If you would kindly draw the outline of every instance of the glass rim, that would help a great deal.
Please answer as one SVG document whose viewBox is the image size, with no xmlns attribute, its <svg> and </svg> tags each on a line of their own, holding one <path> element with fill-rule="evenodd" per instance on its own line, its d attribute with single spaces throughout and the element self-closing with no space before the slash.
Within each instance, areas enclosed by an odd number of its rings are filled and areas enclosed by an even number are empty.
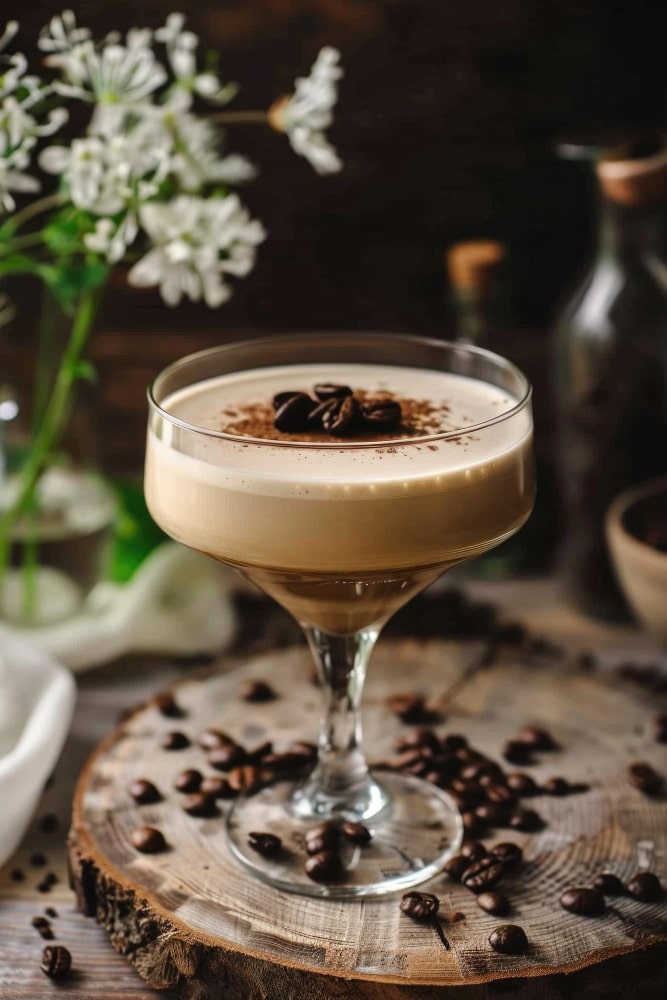
<svg viewBox="0 0 667 1000">
<path fill-rule="evenodd" d="M 341 450 L 370 448 L 374 449 L 432 443 L 436 441 L 452 440 L 503 422 L 517 415 L 529 404 L 532 397 L 532 385 L 522 371 L 512 362 L 500 354 L 474 345 L 403 333 L 385 333 L 377 331 L 362 334 L 365 340 L 421 345 L 432 348 L 446 348 L 451 351 L 483 358 L 513 374 L 524 387 L 523 394 L 512 408 L 487 420 L 449 431 L 370 441 L 356 441 L 346 438 L 328 442 L 316 441 L 286 441 L 254 437 L 206 428 L 182 419 L 163 408 L 156 398 L 156 391 L 160 382 L 170 374 L 191 363 L 236 349 L 269 346 L 281 341 L 308 339 L 314 341 L 320 336 L 333 340 L 363 331 L 321 331 L 270 335 L 239 340 L 193 352 L 178 359 L 160 371 L 147 388 L 148 406 L 162 418 L 188 432 L 238 444 L 282 448 Z"/>
</svg>

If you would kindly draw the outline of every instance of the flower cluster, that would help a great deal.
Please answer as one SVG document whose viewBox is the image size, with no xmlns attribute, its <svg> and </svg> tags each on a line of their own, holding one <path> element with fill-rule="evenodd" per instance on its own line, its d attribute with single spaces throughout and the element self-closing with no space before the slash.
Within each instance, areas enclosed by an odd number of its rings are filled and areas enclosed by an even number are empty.
<svg viewBox="0 0 667 1000">
<path fill-rule="evenodd" d="M 9 213 L 16 207 L 10 191 L 36 192 L 39 182 L 29 173 L 32 151 L 40 137 L 54 132 L 66 120 L 66 109 L 56 106 L 39 121 L 32 111 L 62 100 L 83 102 L 91 108 L 87 132 L 66 144 L 48 146 L 38 155 L 41 169 L 60 178 L 60 203 L 80 213 L 81 253 L 95 254 L 110 264 L 134 257 L 128 280 L 138 286 L 158 286 L 166 303 L 176 305 L 184 296 L 217 307 L 231 295 L 230 277 L 248 274 L 265 231 L 230 189 L 255 177 L 256 169 L 245 157 L 225 149 L 224 120 L 243 120 L 244 113 L 220 111 L 237 95 L 236 84 L 225 84 L 213 70 L 199 67 L 199 38 L 185 27 L 184 15 L 172 12 L 159 30 L 133 28 L 123 36 L 115 32 L 96 43 L 87 28 L 79 26 L 70 10 L 50 20 L 40 35 L 39 46 L 54 77 L 48 84 L 26 74 L 27 62 L 20 53 L 8 58 L 8 68 L 0 78 L 0 203 Z M 320 51 L 309 77 L 296 80 L 295 93 L 277 102 L 262 118 L 287 135 L 294 150 L 306 158 L 319 173 L 332 173 L 342 166 L 324 131 L 330 126 L 341 72 L 338 52 L 328 47 Z M 17 27 L 10 23 L 1 42 L 11 41 Z"/>
</svg>

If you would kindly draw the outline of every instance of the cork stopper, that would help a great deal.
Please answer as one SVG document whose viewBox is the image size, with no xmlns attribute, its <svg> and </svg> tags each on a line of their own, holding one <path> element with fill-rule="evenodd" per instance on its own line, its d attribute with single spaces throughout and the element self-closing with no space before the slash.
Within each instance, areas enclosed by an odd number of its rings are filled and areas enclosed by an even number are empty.
<svg viewBox="0 0 667 1000">
<path fill-rule="evenodd" d="M 498 266 L 505 257 L 505 249 L 503 245 L 495 241 L 487 240 L 474 240 L 454 244 L 446 252 L 446 267 L 452 285 L 459 290 L 485 290 L 491 281 Z"/>
<path fill-rule="evenodd" d="M 641 206 L 648 205 L 664 200 L 667 196 L 667 147 L 659 148 L 648 155 L 640 156 L 629 146 L 618 148 L 602 157 L 596 164 L 596 172 L 603 192 L 611 201 L 630 206 Z"/>
</svg>

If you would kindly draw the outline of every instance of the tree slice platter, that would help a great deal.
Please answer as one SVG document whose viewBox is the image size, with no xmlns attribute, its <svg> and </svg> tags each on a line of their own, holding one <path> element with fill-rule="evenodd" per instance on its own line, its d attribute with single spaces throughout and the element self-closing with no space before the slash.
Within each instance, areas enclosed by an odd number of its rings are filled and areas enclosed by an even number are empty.
<svg viewBox="0 0 667 1000">
<path fill-rule="evenodd" d="M 625 980 L 645 998 L 663 996 L 667 981 L 667 899 L 649 905 L 625 896 L 612 899 L 606 915 L 589 919 L 565 912 L 557 902 L 564 888 L 591 884 L 596 873 L 609 869 L 626 882 L 640 867 L 651 868 L 667 883 L 667 800 L 647 797 L 628 784 L 627 763 L 642 759 L 667 772 L 666 749 L 652 739 L 651 722 L 659 706 L 644 696 L 568 667 L 566 660 L 538 665 L 507 653 L 487 669 L 469 672 L 467 684 L 452 686 L 480 652 L 479 644 L 406 640 L 378 645 L 364 698 L 365 743 L 371 761 L 392 757 L 395 738 L 409 729 L 387 709 L 387 697 L 410 690 L 440 701 L 446 716 L 436 731 L 465 734 L 473 746 L 508 767 L 501 757 L 502 743 L 526 723 L 545 726 L 560 745 L 559 751 L 539 754 L 529 771 L 539 784 L 556 774 L 589 789 L 565 798 L 541 795 L 525 802 L 546 821 L 543 830 L 531 834 L 499 829 L 487 844 L 509 839 L 524 847 L 524 863 L 502 883 L 513 909 L 505 919 L 484 914 L 469 891 L 442 875 L 422 887 L 439 895 L 446 947 L 434 927 L 413 921 L 399 911 L 400 895 L 381 900 L 340 901 L 285 894 L 254 879 L 228 854 L 221 816 L 198 819 L 185 814 L 173 786 L 175 775 L 187 767 L 212 773 L 195 738 L 207 726 L 219 728 L 250 748 L 270 739 L 278 750 L 296 739 L 316 740 L 321 695 L 308 679 L 311 664 L 306 648 L 297 647 L 258 656 L 233 670 L 194 677 L 179 684 L 175 694 L 186 715 L 180 719 L 167 719 L 150 704 L 139 709 L 107 738 L 88 761 L 77 786 L 69 844 L 71 874 L 81 908 L 105 927 L 114 946 L 133 962 L 141 976 L 155 989 L 176 988 L 186 1000 L 278 998 L 292 1000 L 425 1000 L 487 997 L 512 978 L 516 997 L 615 996 Z M 503 922 L 519 923 L 527 933 L 531 949 L 521 957 L 496 954 L 487 943 L 492 928 Z M 130 845 L 130 831 L 143 824 L 161 828 L 170 847 L 162 854 L 140 854 Z M 273 701 L 250 703 L 240 700 L 239 689 L 246 679 L 269 680 L 279 696 Z M 130 782 L 139 777 L 152 779 L 164 796 L 157 804 L 137 805 L 128 794 Z M 160 748 L 160 737 L 176 728 L 190 737 L 191 745 L 176 752 Z M 466 919 L 447 921 L 454 910 Z"/>
</svg>

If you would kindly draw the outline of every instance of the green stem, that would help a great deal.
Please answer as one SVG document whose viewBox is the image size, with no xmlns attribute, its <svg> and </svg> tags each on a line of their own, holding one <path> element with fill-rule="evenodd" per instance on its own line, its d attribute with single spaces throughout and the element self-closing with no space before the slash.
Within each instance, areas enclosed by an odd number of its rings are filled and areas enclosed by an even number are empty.
<svg viewBox="0 0 667 1000">
<path fill-rule="evenodd" d="M 52 194 L 30 203 L 13 215 L 9 221 L 11 228 L 10 232 L 15 232 L 26 222 L 38 215 L 62 204 L 64 200 L 60 194 Z"/>
<path fill-rule="evenodd" d="M 224 124 L 264 124 L 268 123 L 268 112 L 264 111 L 228 111 L 217 113 L 211 116 L 214 121 Z"/>
<path fill-rule="evenodd" d="M 0 255 L 5 256 L 9 255 L 16 251 L 35 246 L 43 242 L 43 237 L 41 231 L 20 236 L 2 243 L 0 246 Z"/>
<path fill-rule="evenodd" d="M 61 435 L 66 421 L 70 394 L 77 377 L 76 370 L 96 315 L 99 289 L 81 292 L 70 337 L 63 354 L 50 397 L 38 430 L 33 439 L 29 453 L 21 471 L 18 495 L 9 509 L 0 516 L 0 580 L 8 562 L 11 528 L 30 505 L 36 485 L 47 461 L 49 453 Z"/>
</svg>

